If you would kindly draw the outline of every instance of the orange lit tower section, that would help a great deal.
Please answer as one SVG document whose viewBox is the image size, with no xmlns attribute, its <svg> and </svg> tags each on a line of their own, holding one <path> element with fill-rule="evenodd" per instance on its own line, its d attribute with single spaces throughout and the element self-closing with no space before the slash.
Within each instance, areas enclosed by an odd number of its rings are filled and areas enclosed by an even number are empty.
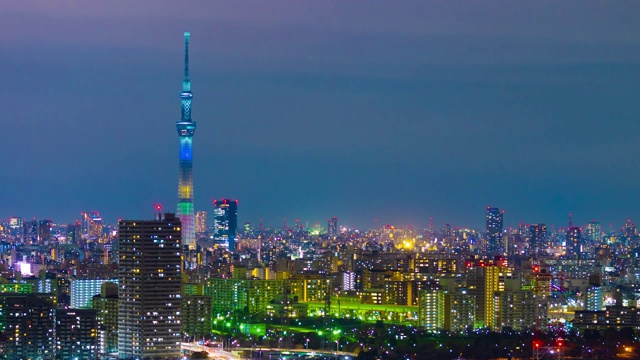
<svg viewBox="0 0 640 360">
<path fill-rule="evenodd" d="M 182 90 L 180 94 L 181 102 L 181 120 L 176 123 L 180 141 L 180 157 L 179 162 L 180 166 L 178 192 L 178 198 L 177 215 L 180 219 L 182 224 L 182 237 L 183 245 L 188 245 L 189 249 L 195 249 L 196 240 L 195 233 L 195 218 L 193 202 L 192 151 L 192 142 L 196 127 L 196 123 L 191 120 L 191 104 L 192 98 L 191 85 L 189 77 L 189 46 L 190 32 L 184 32 L 185 46 L 185 57 L 184 78 L 182 84 Z"/>
</svg>

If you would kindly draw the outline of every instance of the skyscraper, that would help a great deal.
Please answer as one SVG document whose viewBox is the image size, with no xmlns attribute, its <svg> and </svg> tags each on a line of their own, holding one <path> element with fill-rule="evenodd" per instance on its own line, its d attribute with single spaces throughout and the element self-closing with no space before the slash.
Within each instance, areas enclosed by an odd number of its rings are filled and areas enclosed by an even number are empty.
<svg viewBox="0 0 640 360">
<path fill-rule="evenodd" d="M 222 199 L 220 200 L 214 200 L 213 204 L 214 208 L 214 239 L 220 241 L 228 243 L 229 252 L 235 252 L 235 247 L 237 228 L 237 212 L 238 200 Z"/>
<path fill-rule="evenodd" d="M 179 162 L 180 166 L 178 192 L 178 199 L 177 214 L 181 221 L 182 225 L 182 237 L 184 245 L 188 245 L 189 249 L 194 249 L 196 244 L 195 231 L 195 221 L 193 201 L 192 152 L 192 142 L 196 127 L 196 123 L 191 120 L 191 104 L 192 98 L 191 85 L 189 77 L 189 45 L 190 33 L 185 31 L 184 36 L 185 41 L 184 76 L 182 84 L 182 90 L 180 94 L 181 102 L 181 120 L 176 123 L 178 133 L 180 141 L 180 155 Z"/>
<path fill-rule="evenodd" d="M 487 207 L 486 214 L 486 230 L 488 246 L 488 251 L 493 254 L 499 253 L 503 253 L 501 238 L 502 240 L 503 224 L 503 212 L 498 208 Z"/>
<path fill-rule="evenodd" d="M 547 228 L 545 224 L 533 224 L 529 226 L 529 255 L 536 257 L 543 252 L 546 247 L 546 236 Z"/>
<path fill-rule="evenodd" d="M 196 216 L 195 221 L 195 230 L 196 234 L 200 234 L 206 232 L 207 212 L 205 211 L 198 211 L 195 216 Z"/>
<path fill-rule="evenodd" d="M 333 217 L 328 219 L 328 226 L 327 233 L 329 237 L 334 237 L 338 235 L 338 232 L 337 217 Z"/>
<path fill-rule="evenodd" d="M 124 359 L 176 359 L 180 357 L 181 299 L 181 253 L 182 245 L 180 220 L 173 214 L 156 214 L 156 220 L 120 220 L 119 225 L 119 267 L 118 271 L 119 287 L 118 336 L 119 358 Z"/>
</svg>

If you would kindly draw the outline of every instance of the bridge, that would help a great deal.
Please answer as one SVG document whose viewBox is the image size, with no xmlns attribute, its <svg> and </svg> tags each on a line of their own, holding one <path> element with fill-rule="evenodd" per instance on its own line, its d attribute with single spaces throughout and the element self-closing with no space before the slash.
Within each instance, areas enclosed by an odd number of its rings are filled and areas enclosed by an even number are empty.
<svg viewBox="0 0 640 360">
<path fill-rule="evenodd" d="M 219 347 L 212 347 L 201 345 L 197 343 L 187 343 L 183 342 L 181 345 L 181 350 L 191 352 L 204 352 L 208 353 L 209 357 L 213 359 L 226 360 L 237 360 L 242 359 L 234 355 L 230 352 L 225 351 Z M 218 342 L 214 344 L 220 345 Z"/>
<path fill-rule="evenodd" d="M 232 347 L 229 351 L 221 349 L 221 343 L 212 343 L 219 347 L 214 347 L 206 346 L 195 343 L 182 343 L 180 348 L 184 351 L 199 352 L 207 352 L 210 358 L 224 360 L 240 360 L 239 353 L 243 352 L 260 353 L 258 352 L 267 353 L 300 354 L 317 355 L 332 355 L 339 356 L 346 360 L 357 358 L 355 353 L 341 351 L 325 351 L 313 349 L 296 349 L 278 348 L 256 347 L 247 348 L 239 347 Z"/>
</svg>

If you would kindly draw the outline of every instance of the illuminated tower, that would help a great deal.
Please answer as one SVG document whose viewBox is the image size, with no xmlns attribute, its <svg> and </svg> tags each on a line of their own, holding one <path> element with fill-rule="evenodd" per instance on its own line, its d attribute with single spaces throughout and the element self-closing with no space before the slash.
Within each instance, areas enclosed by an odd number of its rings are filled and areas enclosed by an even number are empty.
<svg viewBox="0 0 640 360">
<path fill-rule="evenodd" d="M 180 94 L 181 102 L 181 120 L 176 123 L 180 141 L 180 157 L 179 162 L 180 166 L 178 192 L 178 199 L 177 214 L 181 221 L 182 225 L 182 233 L 183 245 L 188 245 L 190 249 L 194 249 L 196 241 L 195 234 L 195 221 L 193 201 L 192 152 L 192 142 L 196 127 L 196 123 L 191 120 L 191 106 L 192 96 L 188 65 L 189 61 L 188 56 L 190 33 L 185 31 L 184 35 L 185 41 L 185 56 L 184 79 L 182 83 L 182 90 Z"/>
</svg>

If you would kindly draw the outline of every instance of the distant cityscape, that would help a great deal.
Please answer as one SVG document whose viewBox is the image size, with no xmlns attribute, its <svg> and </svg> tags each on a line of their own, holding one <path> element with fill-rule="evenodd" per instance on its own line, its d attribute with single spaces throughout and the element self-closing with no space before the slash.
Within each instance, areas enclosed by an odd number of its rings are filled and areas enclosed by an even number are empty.
<svg viewBox="0 0 640 360">
<path fill-rule="evenodd" d="M 16 216 L 0 222 L 0 359 L 124 359 L 241 358 L 406 359 L 519 358 L 523 359 L 606 358 L 638 358 L 640 351 L 635 333 L 640 329 L 640 291 L 638 287 L 640 238 L 634 221 L 623 220 L 613 228 L 603 228 L 597 220 L 575 225 L 568 213 L 566 226 L 553 227 L 540 223 L 510 223 L 500 207 L 477 208 L 486 225 L 484 229 L 428 225 L 413 227 L 386 225 L 368 230 L 342 226 L 338 218 L 329 213 L 326 223 L 283 222 L 281 227 L 265 227 L 260 220 L 238 224 L 239 200 L 225 197 L 195 210 L 193 199 L 193 140 L 196 124 L 191 117 L 192 97 L 189 69 L 189 33 L 185 33 L 185 66 L 181 93 L 181 119 L 176 122 L 180 145 L 177 206 L 168 212 L 158 205 L 147 219 L 120 219 L 117 224 L 105 223 L 99 211 L 83 211 L 76 222 L 65 224 Z"/>
</svg>

